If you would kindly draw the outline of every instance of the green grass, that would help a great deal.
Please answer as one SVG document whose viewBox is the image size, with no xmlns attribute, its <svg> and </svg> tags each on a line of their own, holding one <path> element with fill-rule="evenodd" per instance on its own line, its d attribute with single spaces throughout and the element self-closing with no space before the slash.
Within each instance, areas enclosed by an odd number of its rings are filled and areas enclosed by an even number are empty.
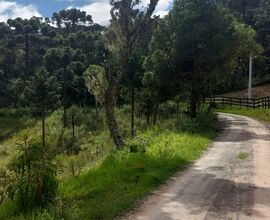
<svg viewBox="0 0 270 220">
<path fill-rule="evenodd" d="M 227 113 L 234 114 L 251 117 L 256 119 L 270 123 L 270 109 L 248 109 L 243 107 L 239 107 L 225 106 L 226 107 L 222 107 L 218 108 L 217 112 L 222 112 Z"/>
<path fill-rule="evenodd" d="M 244 152 L 242 152 L 240 153 L 239 154 L 237 157 L 239 159 L 243 160 L 247 158 L 248 157 L 248 153 Z"/>
<path fill-rule="evenodd" d="M 6 139 L 10 137 L 16 133 L 17 132 L 26 127 L 31 123 L 29 120 L 25 119 L 22 120 L 22 119 L 14 117 L 9 117 L 5 116 L 7 117 L 1 117 L 0 124 L 0 142 L 2 142 Z"/>
<path fill-rule="evenodd" d="M 145 148 L 145 152 L 141 153 L 131 153 L 128 148 L 122 151 L 112 152 L 112 143 L 106 129 L 94 134 L 82 132 L 80 143 L 84 149 L 77 155 L 59 155 L 57 158 L 63 166 L 64 173 L 59 176 L 60 183 L 58 197 L 55 203 L 43 210 L 37 210 L 32 213 L 24 214 L 16 213 L 15 204 L 7 199 L 0 207 L 0 219 L 28 220 L 37 219 L 64 219 L 71 220 L 82 219 L 86 220 L 91 219 L 95 220 L 100 219 L 116 219 L 123 215 L 139 204 L 139 201 L 161 184 L 165 182 L 169 177 L 178 171 L 184 169 L 193 161 L 198 158 L 209 145 L 216 135 L 215 122 L 215 116 L 208 119 L 205 115 L 201 115 L 197 121 L 182 116 L 181 120 L 176 123 L 174 119 L 168 119 L 164 120 L 157 125 L 149 128 L 145 125 L 138 133 L 138 145 L 142 144 Z M 59 131 L 57 126 L 59 119 L 58 114 L 50 116 L 47 120 L 48 126 L 48 139 L 55 139 L 53 135 Z M 120 123 L 122 130 L 129 129 L 129 116 L 122 110 L 123 117 Z M 77 164 L 81 171 L 74 175 L 68 175 L 68 166 L 73 163 Z M 95 162 L 90 158 L 97 153 L 97 149 L 104 152 Z M 40 127 L 39 121 L 36 125 L 31 128 L 33 132 L 38 132 Z M 14 144 L 16 139 L 16 135 L 5 142 Z"/>
<path fill-rule="evenodd" d="M 198 158 L 207 147 L 214 136 L 214 133 L 210 134 L 208 138 L 192 134 L 180 134 L 169 130 L 161 133 L 154 131 L 149 131 L 141 136 L 150 140 L 150 145 L 145 154 L 132 154 L 124 152 L 119 152 L 106 159 L 102 165 L 96 169 L 89 172 L 77 178 L 73 178 L 62 184 L 60 188 L 60 193 L 65 202 L 71 205 L 65 211 L 69 219 L 113 219 L 120 215 L 125 213 L 135 207 L 139 200 L 152 191 L 159 185 L 164 182 L 167 178 L 177 171 L 183 169 L 191 162 Z"/>
</svg>

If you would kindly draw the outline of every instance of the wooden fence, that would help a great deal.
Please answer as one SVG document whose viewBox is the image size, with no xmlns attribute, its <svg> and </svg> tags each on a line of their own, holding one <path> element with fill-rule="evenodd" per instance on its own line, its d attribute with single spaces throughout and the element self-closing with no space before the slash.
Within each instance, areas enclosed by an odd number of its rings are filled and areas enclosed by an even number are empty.
<svg viewBox="0 0 270 220">
<path fill-rule="evenodd" d="M 207 98 L 205 101 L 210 103 L 235 106 L 240 106 L 250 108 L 254 108 L 252 109 L 259 108 L 270 108 L 270 97 L 264 97 L 256 99 L 240 98 L 231 97 L 219 96 L 215 96 L 217 97 Z"/>
</svg>

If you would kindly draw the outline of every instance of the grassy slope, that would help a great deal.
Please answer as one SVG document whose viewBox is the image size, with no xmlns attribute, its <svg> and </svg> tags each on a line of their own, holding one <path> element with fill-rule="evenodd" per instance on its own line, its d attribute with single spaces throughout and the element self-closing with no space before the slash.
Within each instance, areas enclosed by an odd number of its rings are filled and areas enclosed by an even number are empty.
<svg viewBox="0 0 270 220">
<path fill-rule="evenodd" d="M 17 138 L 16 137 L 20 131 L 24 130 L 25 129 L 30 126 L 33 126 L 36 122 L 27 118 L 20 117 L 2 116 L 4 115 L 0 116 L 0 169 L 3 168 L 14 155 L 14 153 L 16 146 L 16 142 Z"/>
<path fill-rule="evenodd" d="M 220 108 L 216 111 L 221 112 L 234 114 L 241 115 L 251 117 L 256 119 L 270 123 L 270 109 L 249 109 L 242 107 L 237 107 L 225 106 L 227 107 Z"/>
<path fill-rule="evenodd" d="M 148 193 L 154 190 L 157 186 L 163 182 L 171 175 L 178 170 L 185 168 L 187 164 L 199 157 L 209 144 L 211 139 L 214 137 L 214 132 L 205 137 L 191 134 L 181 134 L 168 130 L 161 133 L 155 131 L 150 131 L 143 135 L 150 139 L 150 146 L 145 154 L 129 154 L 119 153 L 109 158 L 97 169 L 77 178 L 72 179 L 63 184 L 60 189 L 63 198 L 71 205 L 72 209 L 67 210 L 67 216 L 71 219 L 111 219 L 124 213 L 134 207 L 139 200 Z"/>
<path fill-rule="evenodd" d="M 266 85 L 261 85 L 253 88 L 252 92 L 253 94 L 253 98 L 258 98 L 263 97 L 270 96 L 270 84 L 264 84 Z M 224 94 L 225 96 L 234 97 L 243 98 L 247 98 L 248 94 L 248 90 L 246 89 L 243 90 L 231 92 Z"/>
<path fill-rule="evenodd" d="M 111 148 L 111 143 L 107 132 L 102 132 L 94 136 L 90 134 L 83 141 L 90 144 L 78 155 L 70 156 L 64 155 L 57 158 L 66 166 L 69 164 L 70 160 L 80 162 L 85 159 L 82 165 L 85 171 L 76 176 L 72 177 L 65 172 L 64 178 L 60 181 L 59 197 L 54 205 L 46 210 L 41 212 L 37 211 L 31 214 L 19 216 L 15 214 L 14 203 L 7 201 L 0 206 L 0 219 L 97 219 L 112 219 L 125 213 L 135 207 L 139 200 L 152 191 L 174 173 L 179 170 L 185 168 L 187 164 L 199 157 L 209 144 L 214 137 L 216 132 L 212 129 L 202 129 L 204 133 L 184 133 L 175 129 L 174 120 L 168 120 L 163 122 L 161 126 L 155 126 L 137 135 L 143 140 L 149 144 L 145 153 L 129 153 L 126 151 L 115 153 L 108 157 L 103 162 L 100 158 L 98 163 L 93 163 L 90 152 L 98 145 L 102 145 L 105 150 Z M 59 118 L 57 115 L 47 119 L 49 139 L 54 139 Z M 5 141 L 5 145 L 11 145 L 9 159 L 11 155 L 15 153 L 14 147 L 19 134 Z M 41 125 L 38 123 L 31 127 L 31 131 L 37 135 Z M 193 126 L 190 122 L 185 124 L 191 127 L 191 131 Z M 125 127 L 125 122 L 121 122 L 121 127 Z"/>
</svg>

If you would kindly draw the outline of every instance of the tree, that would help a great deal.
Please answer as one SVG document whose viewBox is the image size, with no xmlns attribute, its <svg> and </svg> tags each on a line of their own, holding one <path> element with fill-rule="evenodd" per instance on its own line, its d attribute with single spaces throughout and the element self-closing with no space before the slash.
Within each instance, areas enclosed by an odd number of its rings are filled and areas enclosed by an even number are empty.
<svg viewBox="0 0 270 220">
<path fill-rule="evenodd" d="M 160 82 L 170 82 L 169 87 L 187 93 L 189 104 L 189 112 L 192 117 L 196 117 L 201 101 L 207 96 L 211 96 L 222 83 L 224 78 L 234 71 L 246 43 L 256 45 L 254 35 L 250 36 L 251 34 L 250 29 L 240 25 L 228 11 L 228 10 L 216 1 L 198 0 L 190 0 L 186 1 L 178 0 L 174 4 L 173 9 L 165 19 L 159 23 L 151 44 L 151 54 L 147 61 L 148 68 L 157 74 Z"/>
<path fill-rule="evenodd" d="M 256 9 L 256 7 L 257 9 L 261 0 L 225 0 L 225 4 L 230 8 L 235 16 L 243 22 L 250 25 L 254 24 L 255 20 L 254 18 Z"/>
<path fill-rule="evenodd" d="M 264 57 L 262 58 L 263 62 L 261 66 L 262 72 L 262 74 L 269 74 L 270 72 L 270 27 L 269 29 L 270 23 L 270 2 L 266 0 L 261 0 L 259 7 L 257 8 L 255 17 L 256 19 L 255 28 L 257 31 L 258 35 L 257 37 L 259 42 L 260 42 L 264 49 L 263 54 Z"/>
<path fill-rule="evenodd" d="M 66 127 L 67 125 L 67 118 L 66 111 L 71 105 L 75 103 L 79 103 L 77 94 L 80 93 L 81 90 L 86 89 L 85 86 L 80 84 L 79 82 L 85 69 L 84 63 L 86 62 L 86 58 L 81 49 L 74 49 L 70 47 L 65 47 L 61 48 L 52 48 L 47 50 L 44 57 L 45 65 L 48 71 L 52 72 L 56 75 L 59 82 L 61 86 L 61 97 L 62 105 L 64 110 L 63 117 L 63 126 Z"/>
<path fill-rule="evenodd" d="M 71 122 L 72 132 L 73 141 L 75 142 L 76 138 L 75 131 L 75 126 L 76 124 L 80 119 L 82 112 L 82 111 L 78 106 L 72 105 L 68 110 L 68 118 L 69 118 Z"/>
<path fill-rule="evenodd" d="M 112 19 L 111 22 L 111 27 L 107 31 L 106 35 L 108 52 L 104 66 L 108 85 L 105 92 L 105 106 L 107 123 L 112 137 L 115 144 L 118 149 L 122 149 L 124 146 L 124 142 L 118 128 L 114 110 L 116 95 L 120 81 L 122 80 L 123 76 L 127 71 L 128 64 L 136 43 L 141 34 L 149 29 L 149 27 L 153 21 L 152 15 L 159 0 L 151 0 L 145 12 L 141 12 L 138 8 L 140 1 L 124 0 L 111 0 L 110 3 L 112 7 L 111 12 Z"/>
<path fill-rule="evenodd" d="M 47 148 L 46 150 L 45 135 L 45 121 L 46 113 L 49 112 L 53 111 L 57 106 L 59 98 L 59 87 L 60 87 L 55 76 L 51 76 L 46 70 L 45 68 L 42 68 L 37 71 L 36 71 L 35 75 L 30 78 L 30 81 L 27 82 L 26 87 L 24 92 L 25 98 L 27 102 L 29 107 L 42 117 L 42 145 L 44 153 L 45 155 Z"/>
<path fill-rule="evenodd" d="M 71 29 L 74 31 L 77 25 L 92 25 L 93 22 L 92 17 L 91 15 L 87 15 L 85 11 L 82 11 L 78 9 L 74 8 L 71 9 L 63 10 L 58 13 L 54 13 L 52 17 L 52 21 L 55 22 L 58 27 L 61 27 L 61 25 L 64 25 L 67 30 Z"/>
<path fill-rule="evenodd" d="M 97 108 L 99 104 L 100 105 L 103 105 L 104 103 L 104 98 L 105 90 L 107 86 L 106 83 L 104 67 L 95 65 L 90 65 L 83 75 L 85 82 L 89 92 L 90 93 L 95 96 L 95 103 Z"/>
</svg>

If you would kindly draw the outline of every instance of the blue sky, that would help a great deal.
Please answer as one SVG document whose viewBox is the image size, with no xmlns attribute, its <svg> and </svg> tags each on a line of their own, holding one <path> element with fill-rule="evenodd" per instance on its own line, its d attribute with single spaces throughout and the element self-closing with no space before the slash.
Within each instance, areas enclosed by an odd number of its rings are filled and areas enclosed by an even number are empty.
<svg viewBox="0 0 270 220">
<path fill-rule="evenodd" d="M 106 25 L 110 17 L 109 10 L 110 12 L 109 0 L 0 0 L 0 21 L 5 21 L 9 18 L 14 18 L 18 17 L 27 18 L 34 16 L 50 17 L 53 13 L 68 8 L 75 7 L 85 11 L 93 16 L 94 21 L 101 24 Z M 173 0 L 158 0 L 160 1 L 157 8 L 155 13 L 159 15 L 164 16 L 168 11 L 172 4 Z M 142 0 L 144 6 L 147 6 L 149 0 Z"/>
<path fill-rule="evenodd" d="M 71 5 L 82 6 L 86 4 L 91 2 L 92 1 L 82 0 L 74 0 L 76 1 L 69 0 L 71 1 L 65 0 L 18 0 L 14 2 L 16 2 L 20 4 L 25 5 L 33 4 L 37 7 L 39 12 L 44 16 L 51 16 L 53 12 L 56 12 L 67 8 Z"/>
</svg>

